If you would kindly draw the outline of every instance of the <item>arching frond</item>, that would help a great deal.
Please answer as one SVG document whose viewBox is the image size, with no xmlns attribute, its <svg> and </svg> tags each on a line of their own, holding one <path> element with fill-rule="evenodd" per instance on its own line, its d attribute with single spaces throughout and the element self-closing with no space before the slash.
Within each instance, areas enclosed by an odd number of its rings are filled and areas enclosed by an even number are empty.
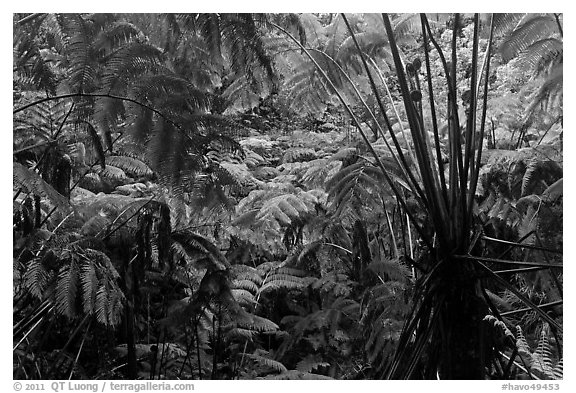
<svg viewBox="0 0 576 393">
<path fill-rule="evenodd" d="M 545 39 L 557 33 L 556 21 L 554 17 L 550 15 L 537 15 L 526 20 L 512 32 L 510 36 L 506 38 L 500 46 L 500 50 L 504 61 L 508 61 L 515 57 L 536 42 L 542 39 Z"/>
<path fill-rule="evenodd" d="M 230 265 L 226 258 L 214 244 L 209 239 L 189 231 L 179 231 L 171 233 L 171 240 L 178 243 L 189 255 L 193 256 L 199 254 L 204 257 L 203 260 L 198 261 L 210 270 L 223 270 L 229 268 Z"/>
<path fill-rule="evenodd" d="M 93 32 L 91 22 L 84 19 L 81 15 L 75 14 L 67 14 L 64 19 L 64 30 L 68 37 L 68 43 L 66 47 L 69 64 L 69 75 L 68 84 L 76 92 L 82 93 L 94 91 L 97 75 L 92 59 L 93 57 L 92 48 Z"/>
</svg>

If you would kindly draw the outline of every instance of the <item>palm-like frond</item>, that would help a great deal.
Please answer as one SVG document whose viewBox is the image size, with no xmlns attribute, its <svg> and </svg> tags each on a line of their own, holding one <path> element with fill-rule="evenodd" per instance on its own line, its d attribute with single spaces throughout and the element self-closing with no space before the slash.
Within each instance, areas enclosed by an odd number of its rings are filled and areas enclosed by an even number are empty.
<svg viewBox="0 0 576 393">
<path fill-rule="evenodd" d="M 196 255 L 200 254 L 204 260 L 198 261 L 210 270 L 223 270 L 230 267 L 229 263 L 226 258 L 212 242 L 204 237 L 189 231 L 178 231 L 171 234 L 171 240 L 177 243 L 190 255 Z"/>
<path fill-rule="evenodd" d="M 546 39 L 558 32 L 555 18 L 550 15 L 535 15 L 523 21 L 523 23 L 512 31 L 511 35 L 501 44 L 500 49 L 504 61 L 508 61 L 515 57 L 527 49 L 536 42 L 543 39 Z"/>
</svg>

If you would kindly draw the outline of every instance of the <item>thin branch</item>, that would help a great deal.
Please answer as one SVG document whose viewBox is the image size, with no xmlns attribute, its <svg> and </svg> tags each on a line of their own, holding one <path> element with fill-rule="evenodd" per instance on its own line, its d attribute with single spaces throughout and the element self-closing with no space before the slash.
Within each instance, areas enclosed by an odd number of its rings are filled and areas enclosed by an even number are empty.
<svg viewBox="0 0 576 393">
<path fill-rule="evenodd" d="M 530 307 L 526 307 L 526 308 L 519 309 L 501 313 L 502 316 L 507 316 L 519 313 L 532 311 L 534 309 Z M 555 301 L 543 304 L 538 305 L 539 308 L 547 308 L 561 305 L 563 304 L 563 300 L 557 300 L 559 301 Z"/>
<path fill-rule="evenodd" d="M 521 261 L 516 261 L 494 258 L 483 257 L 467 255 L 454 255 L 454 258 L 467 260 L 476 261 L 505 264 L 512 265 L 530 266 L 534 266 L 546 268 L 554 268 L 563 269 L 563 264 L 558 264 L 533 262 Z"/>
<path fill-rule="evenodd" d="M 45 13 L 33 13 L 23 18 L 16 22 L 17 25 L 21 26 L 41 16 L 45 15 Z"/>
<path fill-rule="evenodd" d="M 176 127 L 181 130 L 180 126 L 171 120 L 165 115 L 161 112 L 146 104 L 130 98 L 108 94 L 94 93 L 70 93 L 56 96 L 48 97 L 35 101 L 13 110 L 13 114 L 16 114 L 33 106 L 38 105 L 44 102 L 68 98 L 79 97 L 99 97 L 110 98 L 130 102 L 143 107 L 153 112 L 167 121 L 172 125 Z"/>
<path fill-rule="evenodd" d="M 554 16 L 557 24 L 558 29 L 560 33 L 561 37 L 563 37 L 563 30 L 562 25 L 559 18 L 559 14 L 555 13 L 554 12 Z"/>
</svg>

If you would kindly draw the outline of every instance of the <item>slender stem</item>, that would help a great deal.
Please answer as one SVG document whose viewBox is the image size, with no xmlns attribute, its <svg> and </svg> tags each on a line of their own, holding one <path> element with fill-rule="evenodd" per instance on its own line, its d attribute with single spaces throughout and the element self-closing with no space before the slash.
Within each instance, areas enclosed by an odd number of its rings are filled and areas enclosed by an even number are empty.
<svg viewBox="0 0 576 393">
<path fill-rule="evenodd" d="M 485 134 L 486 116 L 488 104 L 488 92 L 489 82 L 491 53 L 492 49 L 494 32 L 494 16 L 492 13 L 491 17 L 489 41 L 486 56 L 486 70 L 484 82 L 483 107 L 482 108 L 480 132 L 479 139 L 480 143 L 478 147 L 478 151 L 476 157 L 475 171 L 472 177 L 470 187 L 469 185 L 468 206 L 468 210 L 467 215 L 471 220 L 473 199 L 475 195 L 478 181 L 482 155 L 484 134 Z"/>
<path fill-rule="evenodd" d="M 335 248 L 339 249 L 351 255 L 353 254 L 353 252 L 343 247 L 333 243 L 326 242 L 322 244 L 326 245 L 331 246 Z"/>
<path fill-rule="evenodd" d="M 557 24 L 558 29 L 560 33 L 561 37 L 563 37 L 563 30 L 562 25 L 559 18 L 559 14 L 555 13 L 554 12 L 554 16 Z"/>
<path fill-rule="evenodd" d="M 15 351 L 20 345 L 35 329 L 43 320 L 43 317 L 42 317 L 30 328 L 18 343 L 13 347 L 13 351 Z"/>
<path fill-rule="evenodd" d="M 427 200 L 424 206 L 434 222 L 434 227 L 442 244 L 448 248 L 447 239 L 449 217 L 445 204 L 442 200 L 439 179 L 431 168 L 431 153 L 430 146 L 425 141 L 424 130 L 423 125 L 420 121 L 409 90 L 405 74 L 402 65 L 397 44 L 394 37 L 394 32 L 388 15 L 382 13 L 382 16 L 394 60 L 395 67 L 410 128 L 421 178 L 423 183 L 423 187 Z"/>
<path fill-rule="evenodd" d="M 70 374 L 69 375 L 68 380 L 71 380 L 77 363 L 81 353 L 88 333 L 90 329 L 91 323 L 93 321 L 90 321 L 83 336 L 83 338 L 74 361 L 72 365 L 71 366 Z"/>
<path fill-rule="evenodd" d="M 408 153 L 412 161 L 416 162 L 412 147 L 407 138 L 406 132 L 402 124 L 402 120 L 400 115 L 394 102 L 389 88 L 384 78 L 380 69 L 373 58 L 368 57 L 372 65 L 376 71 L 382 84 L 385 87 L 388 98 L 390 102 L 395 115 L 398 121 L 403 138 L 407 146 Z"/>
<path fill-rule="evenodd" d="M 484 240 L 495 242 L 502 244 L 506 244 L 511 246 L 513 248 L 515 247 L 528 248 L 558 254 L 563 254 L 563 252 L 564 251 L 551 249 L 535 245 L 530 244 L 526 244 L 516 243 L 491 237 L 485 236 L 480 237 Z M 534 232 L 530 232 L 531 235 Z"/>
<path fill-rule="evenodd" d="M 198 330 L 198 326 L 199 320 L 195 322 L 195 328 L 196 348 L 197 356 L 198 370 L 198 374 L 199 380 L 202 380 L 202 368 L 200 350 L 200 343 Z"/>
<path fill-rule="evenodd" d="M 33 13 L 23 18 L 16 22 L 16 24 L 21 26 L 41 16 L 45 15 L 45 13 Z"/>
<path fill-rule="evenodd" d="M 547 322 L 552 326 L 556 328 L 559 332 L 563 331 L 562 327 L 558 322 L 553 319 L 538 306 L 533 304 L 527 297 L 507 281 L 502 278 L 496 274 L 494 272 L 481 262 L 479 258 L 475 258 L 475 263 L 489 274 L 493 279 L 511 292 L 520 300 L 538 314 L 543 320 Z"/>
<path fill-rule="evenodd" d="M 526 307 L 526 308 L 519 309 L 501 313 L 502 316 L 507 316 L 516 314 L 524 312 L 532 311 L 534 309 L 530 307 Z M 561 305 L 563 304 L 563 300 L 557 300 L 559 301 L 555 301 L 543 304 L 539 304 L 538 307 L 542 309 L 543 308 L 547 308 L 556 306 Z"/>
<path fill-rule="evenodd" d="M 423 42 L 425 57 L 426 70 L 427 74 L 428 96 L 430 104 L 430 109 L 432 120 L 432 124 L 434 136 L 439 175 L 443 194 L 446 205 L 448 202 L 448 196 L 445 176 L 444 171 L 444 165 L 442 159 L 442 153 L 440 147 L 437 116 L 432 81 L 430 59 L 428 47 L 428 35 L 426 27 L 428 22 L 425 14 L 421 14 L 421 19 Z"/>
<path fill-rule="evenodd" d="M 538 262 L 524 261 L 515 261 L 502 259 L 482 257 L 477 256 L 465 255 L 454 255 L 454 258 L 466 260 L 487 262 L 494 263 L 513 265 L 530 266 L 536 266 L 546 268 L 552 268 L 563 269 L 563 264 L 542 263 Z"/>
<path fill-rule="evenodd" d="M 379 93 L 363 52 L 360 47 L 355 34 L 348 21 L 347 16 L 343 13 L 341 14 L 356 47 L 368 77 L 372 91 L 376 99 L 388 130 L 399 157 L 402 163 L 401 168 L 405 169 L 409 168 L 401 148 L 393 131 Z M 406 170 L 412 182 L 417 185 L 417 183 L 412 171 Z M 423 195 L 420 196 L 424 201 Z"/>
</svg>

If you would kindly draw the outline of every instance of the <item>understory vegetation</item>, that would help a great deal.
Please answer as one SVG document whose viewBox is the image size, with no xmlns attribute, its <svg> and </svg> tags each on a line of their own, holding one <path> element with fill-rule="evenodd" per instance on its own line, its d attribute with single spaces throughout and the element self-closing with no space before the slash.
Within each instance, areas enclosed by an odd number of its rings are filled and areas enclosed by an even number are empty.
<svg viewBox="0 0 576 393">
<path fill-rule="evenodd" d="M 549 14 L 13 14 L 13 379 L 563 379 L 563 89 L 563 15 Z"/>
</svg>

